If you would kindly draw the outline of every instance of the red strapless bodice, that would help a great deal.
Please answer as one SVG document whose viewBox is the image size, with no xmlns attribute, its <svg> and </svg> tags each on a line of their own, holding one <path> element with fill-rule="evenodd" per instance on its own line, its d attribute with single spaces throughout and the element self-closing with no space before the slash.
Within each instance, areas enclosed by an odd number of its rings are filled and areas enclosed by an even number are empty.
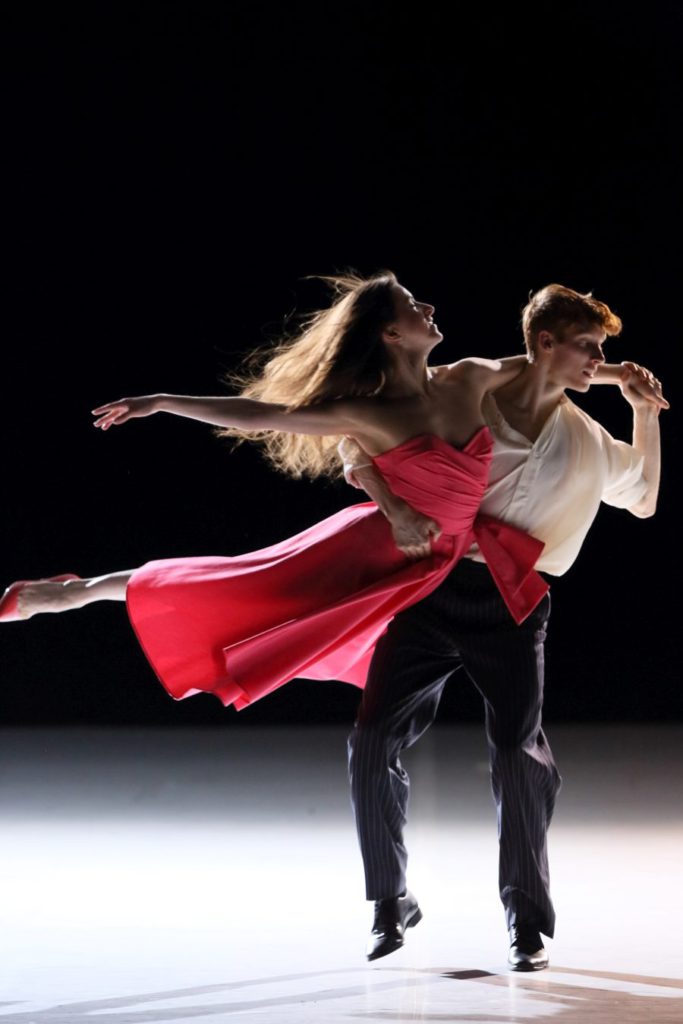
<svg viewBox="0 0 683 1024">
<path fill-rule="evenodd" d="M 453 535 L 464 533 L 472 528 L 487 484 L 492 452 L 493 442 L 488 426 L 478 430 L 462 450 L 457 448 L 433 434 L 423 434 L 406 441 L 374 458 L 373 462 L 386 481 L 391 491 L 417 510 L 439 522 L 444 534 Z"/>
</svg>

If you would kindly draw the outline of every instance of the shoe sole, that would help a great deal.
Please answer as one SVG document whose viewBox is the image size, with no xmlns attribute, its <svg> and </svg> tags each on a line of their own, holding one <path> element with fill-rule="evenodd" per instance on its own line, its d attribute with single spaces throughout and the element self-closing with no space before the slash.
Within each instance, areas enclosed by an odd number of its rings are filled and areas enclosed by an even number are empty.
<svg viewBox="0 0 683 1024">
<path fill-rule="evenodd" d="M 405 928 L 413 927 L 422 920 L 423 915 L 419 907 L 416 907 L 415 911 L 412 915 L 406 922 Z"/>
<path fill-rule="evenodd" d="M 512 971 L 529 973 L 542 970 L 548 968 L 549 964 L 549 960 L 543 961 L 545 962 L 535 964 L 528 962 L 522 962 L 514 964 L 510 964 L 510 968 Z"/>
</svg>

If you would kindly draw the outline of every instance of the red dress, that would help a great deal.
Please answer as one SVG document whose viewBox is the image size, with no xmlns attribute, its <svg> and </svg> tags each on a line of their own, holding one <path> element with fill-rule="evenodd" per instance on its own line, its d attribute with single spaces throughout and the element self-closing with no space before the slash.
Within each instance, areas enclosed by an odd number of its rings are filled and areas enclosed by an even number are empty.
<svg viewBox="0 0 683 1024">
<path fill-rule="evenodd" d="M 342 680 L 363 687 L 375 644 L 395 614 L 433 591 L 476 540 L 514 619 L 520 623 L 544 596 L 548 585 L 532 568 L 544 544 L 508 524 L 476 514 L 487 482 L 493 442 L 487 427 L 482 427 L 461 450 L 431 434 L 416 436 L 372 460 L 394 493 L 440 524 L 443 531 L 428 557 L 413 563 L 396 548 L 388 522 L 373 502 L 350 506 L 297 535 L 262 550 L 233 557 L 196 557 L 151 561 L 134 572 L 127 588 L 127 610 L 139 641 L 160 680 L 171 696 L 178 700 L 199 692 L 212 692 L 226 705 L 234 704 L 238 710 L 295 678 Z"/>
</svg>

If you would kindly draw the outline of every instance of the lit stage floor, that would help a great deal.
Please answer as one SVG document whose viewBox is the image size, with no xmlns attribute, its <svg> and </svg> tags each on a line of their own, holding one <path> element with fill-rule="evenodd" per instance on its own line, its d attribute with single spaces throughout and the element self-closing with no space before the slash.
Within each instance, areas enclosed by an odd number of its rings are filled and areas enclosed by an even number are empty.
<svg viewBox="0 0 683 1024">
<path fill-rule="evenodd" d="M 292 1024 L 373 1021 L 557 1022 L 563 1024 L 683 1021 L 683 727 L 551 727 L 548 733 L 565 780 L 551 834 L 551 862 L 559 931 L 550 948 L 551 970 L 534 975 L 516 975 L 506 968 L 506 936 L 496 888 L 496 838 L 482 730 L 436 726 L 405 759 L 413 777 L 410 881 L 425 915 L 400 952 L 368 966 L 363 955 L 372 912 L 365 900 L 345 777 L 345 729 L 259 729 L 237 724 L 221 730 L 3 730 L 0 757 L 1 855 L 0 1024 L 142 1024 L 241 1021 Z"/>
</svg>

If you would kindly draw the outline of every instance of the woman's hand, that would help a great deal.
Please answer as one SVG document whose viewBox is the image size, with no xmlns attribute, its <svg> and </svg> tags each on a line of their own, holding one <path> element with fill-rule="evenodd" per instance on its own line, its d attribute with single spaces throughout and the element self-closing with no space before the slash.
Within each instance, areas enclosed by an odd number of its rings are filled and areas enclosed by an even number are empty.
<svg viewBox="0 0 683 1024">
<path fill-rule="evenodd" d="M 149 416 L 159 411 L 159 395 L 150 395 L 123 399 L 105 404 L 92 410 L 92 414 L 99 417 L 93 425 L 105 431 L 115 425 L 121 425 L 131 419 Z"/>
<path fill-rule="evenodd" d="M 669 409 L 669 403 L 663 396 L 661 383 L 648 369 L 630 361 L 626 361 L 621 364 L 622 368 L 620 386 L 623 396 L 633 407 L 640 406 L 654 405 L 659 409 Z"/>
</svg>

